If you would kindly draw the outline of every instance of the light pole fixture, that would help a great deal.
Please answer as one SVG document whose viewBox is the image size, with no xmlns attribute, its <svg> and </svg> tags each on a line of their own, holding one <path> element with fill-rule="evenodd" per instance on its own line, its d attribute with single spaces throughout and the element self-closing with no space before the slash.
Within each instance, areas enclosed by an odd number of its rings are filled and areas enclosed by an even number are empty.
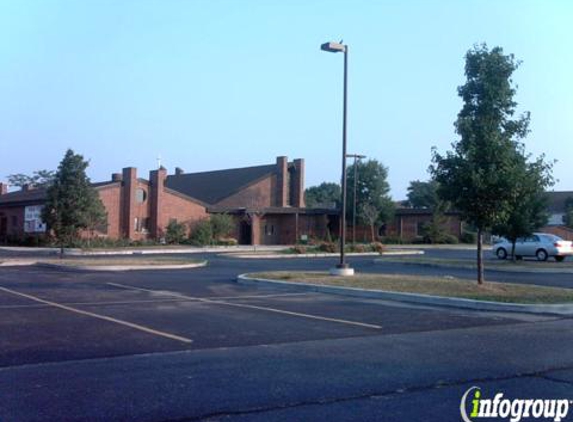
<svg viewBox="0 0 573 422">
<path fill-rule="evenodd" d="M 330 269 L 330 274 L 337 275 L 349 276 L 354 274 L 354 270 L 345 262 L 345 247 L 346 225 L 346 167 L 347 133 L 347 86 L 348 64 L 348 46 L 343 44 L 341 39 L 340 43 L 332 42 L 328 42 L 321 45 L 321 50 L 334 53 L 344 52 L 343 96 L 343 110 L 342 143 L 342 171 L 341 186 L 342 190 L 341 195 L 340 224 L 340 261 L 336 268 Z"/>
<path fill-rule="evenodd" d="M 354 171 L 353 204 L 353 223 L 352 242 L 354 247 L 356 243 L 356 223 L 357 201 L 357 182 L 358 174 L 357 167 L 358 161 L 366 157 L 365 155 L 355 154 L 347 154 L 346 157 L 349 158 L 354 158 Z"/>
</svg>

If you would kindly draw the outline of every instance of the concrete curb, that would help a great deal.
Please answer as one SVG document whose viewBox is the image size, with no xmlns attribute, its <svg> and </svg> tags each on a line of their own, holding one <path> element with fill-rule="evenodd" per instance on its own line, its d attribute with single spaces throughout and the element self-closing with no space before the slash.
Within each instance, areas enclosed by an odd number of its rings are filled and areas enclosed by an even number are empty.
<svg viewBox="0 0 573 422">
<path fill-rule="evenodd" d="M 223 246 L 201 247 L 162 248 L 161 247 L 155 248 L 129 248 L 107 249 L 98 250 L 98 249 L 87 250 L 71 248 L 64 249 L 64 255 L 69 256 L 96 256 L 119 255 L 143 255 L 166 254 L 190 254 L 220 252 L 251 252 L 259 250 L 264 251 L 270 251 L 284 249 L 285 245 L 279 246 L 251 246 L 239 245 L 237 246 Z M 56 248 L 11 247 L 0 247 L 0 251 L 4 250 L 10 252 L 51 255 L 58 255 L 60 250 Z"/>
<path fill-rule="evenodd" d="M 523 267 L 517 268 L 506 268 L 495 266 L 489 266 L 485 263 L 485 270 L 512 273 L 527 273 L 550 274 L 573 274 L 573 268 L 527 268 Z M 437 263 L 427 262 L 416 262 L 398 261 L 386 260 L 382 258 L 374 259 L 374 263 L 391 263 L 417 266 L 421 266 L 439 268 L 451 268 L 460 269 L 477 270 L 477 266 L 472 264 L 472 265 L 442 263 L 436 262 Z"/>
<path fill-rule="evenodd" d="M 39 267 L 75 272 L 92 271 L 121 271 L 144 270 L 159 270 L 182 269 L 205 267 L 208 263 L 207 261 L 203 261 L 196 263 L 176 265 L 178 264 L 160 265 L 84 265 L 76 266 L 61 264 L 56 264 L 30 260 L 17 260 L 19 261 L 5 262 L 0 262 L 0 266 L 31 266 L 35 265 Z"/>
<path fill-rule="evenodd" d="M 238 284 L 258 285 L 289 289 L 295 289 L 301 291 L 307 291 L 356 297 L 387 300 L 410 303 L 484 311 L 511 312 L 534 314 L 569 316 L 573 314 L 573 304 L 528 304 L 504 303 L 458 298 L 453 298 L 423 294 L 407 293 L 334 286 L 328 286 L 305 283 L 295 283 L 284 281 L 255 278 L 246 274 L 242 274 L 237 277 Z"/>
<path fill-rule="evenodd" d="M 5 261 L 0 261 L 0 267 L 23 266 L 28 266 L 35 265 L 38 261 L 34 260 L 14 259 L 9 259 Z"/>
<path fill-rule="evenodd" d="M 337 257 L 340 255 L 337 253 L 328 253 L 306 254 L 253 254 L 231 253 L 226 254 L 221 254 L 219 255 L 233 258 L 254 259 L 285 259 L 308 258 L 324 258 Z M 380 254 L 376 252 L 367 252 L 363 253 L 346 253 L 346 256 L 379 256 Z"/>
<path fill-rule="evenodd" d="M 155 249 L 151 249 L 101 250 L 70 250 L 65 252 L 65 255 L 76 256 L 95 256 L 118 255 L 141 255 L 170 254 L 191 254 L 206 253 L 229 252 L 245 252 L 255 250 L 252 246 L 247 247 L 241 246 L 221 246 L 219 247 L 197 247 L 165 249 L 159 248 Z M 269 247 L 268 249 L 260 248 L 262 250 L 276 250 L 276 247 Z"/>
<path fill-rule="evenodd" d="M 323 258 L 338 257 L 339 253 L 293 254 L 258 254 L 228 253 L 219 255 L 232 258 L 253 259 L 285 259 L 308 258 Z M 376 252 L 352 253 L 346 253 L 345 255 L 350 257 L 373 256 L 382 256 L 386 255 L 391 256 L 414 255 L 420 255 L 424 254 L 424 251 L 416 250 L 391 250 L 393 251 L 384 252 L 382 255 Z"/>
<path fill-rule="evenodd" d="M 477 245 L 465 244 L 407 244 L 386 244 L 385 246 L 390 249 L 409 249 L 448 250 L 466 250 L 477 251 Z M 487 251 L 492 250 L 492 245 L 484 245 L 482 250 Z"/>
</svg>

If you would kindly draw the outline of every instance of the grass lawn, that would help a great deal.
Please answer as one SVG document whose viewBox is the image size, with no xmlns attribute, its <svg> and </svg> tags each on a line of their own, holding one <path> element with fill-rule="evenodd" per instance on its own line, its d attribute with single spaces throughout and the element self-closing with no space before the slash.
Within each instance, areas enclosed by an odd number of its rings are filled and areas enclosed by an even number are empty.
<svg viewBox="0 0 573 422">
<path fill-rule="evenodd" d="M 484 264 L 486 268 L 500 268 L 509 269 L 513 268 L 518 269 L 522 268 L 543 269 L 573 269 L 573 258 L 569 257 L 563 262 L 556 262 L 551 258 L 547 261 L 538 261 L 534 259 L 516 260 L 518 261 L 506 260 L 497 260 L 484 259 Z M 417 257 L 396 257 L 394 256 L 386 257 L 381 256 L 380 261 L 424 265 L 439 265 L 469 268 L 476 268 L 477 264 L 475 259 L 452 259 L 434 258 L 415 256 Z"/>
<path fill-rule="evenodd" d="M 567 289 L 506 283 L 488 282 L 479 287 L 475 281 L 447 278 L 443 278 L 403 275 L 371 274 L 357 274 L 352 277 L 338 277 L 332 276 L 325 272 L 267 272 L 263 273 L 250 273 L 250 277 L 284 281 L 323 285 L 360 288 L 385 291 L 423 294 L 437 296 L 463 298 L 508 303 L 546 304 L 573 303 L 573 289 Z"/>
</svg>

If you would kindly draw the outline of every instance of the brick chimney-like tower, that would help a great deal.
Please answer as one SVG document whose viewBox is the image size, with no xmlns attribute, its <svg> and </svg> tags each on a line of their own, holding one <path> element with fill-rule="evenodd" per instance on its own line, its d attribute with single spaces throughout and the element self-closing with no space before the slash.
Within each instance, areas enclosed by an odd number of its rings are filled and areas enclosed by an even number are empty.
<svg viewBox="0 0 573 422">
<path fill-rule="evenodd" d="M 161 222 L 163 217 L 162 212 L 163 214 L 162 208 L 163 204 L 165 180 L 167 176 L 167 170 L 162 167 L 160 169 L 151 171 L 149 176 L 150 184 L 150 233 L 153 238 L 158 239 L 164 235 L 163 231 L 163 227 L 161 227 Z"/>
<path fill-rule="evenodd" d="M 304 159 L 295 159 L 293 164 L 294 166 L 294 171 L 291 177 L 291 195 L 292 201 L 291 206 L 301 208 L 305 207 L 304 192 L 304 180 L 305 166 Z"/>
<path fill-rule="evenodd" d="M 281 156 L 276 158 L 276 174 L 277 184 L 276 191 L 277 195 L 276 206 L 279 207 L 284 207 L 288 206 L 289 193 L 288 190 L 288 158 L 285 156 Z"/>
<path fill-rule="evenodd" d="M 133 167 L 129 167 L 122 170 L 122 175 L 121 206 L 121 233 L 125 238 L 132 239 L 135 232 L 135 199 L 137 180 L 137 169 Z"/>
</svg>

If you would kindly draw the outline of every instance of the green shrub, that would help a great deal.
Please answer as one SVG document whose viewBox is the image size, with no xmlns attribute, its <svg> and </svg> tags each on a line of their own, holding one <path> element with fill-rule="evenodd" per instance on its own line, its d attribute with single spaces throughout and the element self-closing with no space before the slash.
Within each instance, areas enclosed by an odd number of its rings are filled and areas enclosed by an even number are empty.
<svg viewBox="0 0 573 422">
<path fill-rule="evenodd" d="M 385 236 L 383 237 L 382 238 L 382 242 L 385 244 L 402 244 L 405 242 L 398 236 Z"/>
<path fill-rule="evenodd" d="M 441 240 L 443 241 L 440 243 L 449 244 L 458 244 L 459 242 L 458 238 L 456 236 L 449 234 L 445 234 Z"/>
<path fill-rule="evenodd" d="M 211 222 L 207 218 L 196 223 L 192 230 L 191 235 L 189 239 L 192 245 L 201 246 L 211 245 L 213 240 L 213 234 Z"/>
<path fill-rule="evenodd" d="M 336 244 L 332 242 L 321 242 L 318 246 L 318 250 L 322 252 L 330 253 L 334 253 L 337 252 L 337 248 L 338 249 Z"/>
<path fill-rule="evenodd" d="M 461 234 L 460 239 L 461 244 L 462 243 L 471 244 L 476 244 L 477 238 L 477 234 L 474 232 L 469 231 L 465 231 Z"/>
<path fill-rule="evenodd" d="M 218 239 L 227 238 L 231 234 L 235 227 L 235 224 L 232 216 L 228 214 L 224 213 L 222 214 L 215 214 L 211 215 L 209 220 L 211 225 L 212 235 L 213 239 L 220 240 Z"/>
<path fill-rule="evenodd" d="M 296 245 L 291 248 L 290 249 L 291 252 L 295 254 L 305 254 L 307 253 L 307 249 L 306 246 L 300 245 Z"/>
<path fill-rule="evenodd" d="M 180 223 L 173 219 L 171 219 L 166 228 L 166 242 L 170 244 L 178 244 L 182 243 L 185 239 L 186 235 L 186 228 L 184 224 Z"/>
</svg>

